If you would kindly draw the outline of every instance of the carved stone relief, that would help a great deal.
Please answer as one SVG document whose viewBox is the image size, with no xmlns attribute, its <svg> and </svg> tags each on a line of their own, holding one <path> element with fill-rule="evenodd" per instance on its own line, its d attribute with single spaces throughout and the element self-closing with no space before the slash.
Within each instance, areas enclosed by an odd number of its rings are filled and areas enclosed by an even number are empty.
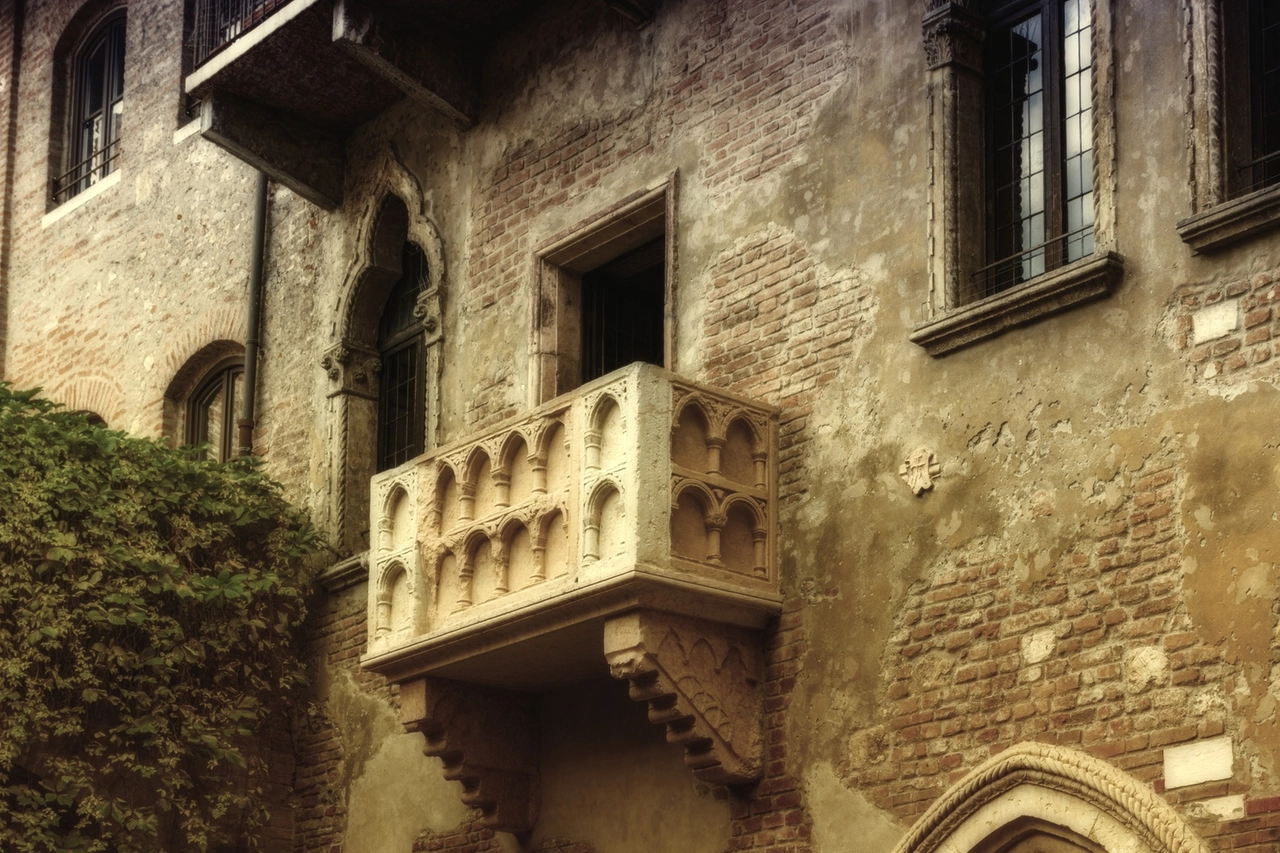
<svg viewBox="0 0 1280 853">
<path fill-rule="evenodd" d="M 758 780 L 763 773 L 763 662 L 759 637 L 753 632 L 652 611 L 638 611 L 605 623 L 605 654 L 613 677 L 629 681 L 631 698 L 648 703 L 650 721 L 666 727 L 668 741 L 685 747 L 685 761 L 698 779 L 712 784 L 741 785 Z"/>
<path fill-rule="evenodd" d="M 1142 849 L 1160 853 L 1208 853 L 1209 849 L 1168 802 L 1135 778 L 1104 761 L 1077 750 L 1041 743 L 1021 743 L 1001 752 L 970 771 L 930 806 L 895 847 L 893 853 L 932 853 L 949 848 L 970 849 L 979 838 L 989 836 L 1001 826 L 1029 817 L 1050 819 L 1089 838 L 1104 819 L 1129 838 L 1112 838 L 1108 849 Z M 981 812 L 987 818 L 972 824 L 965 822 Z M 1069 826 L 1078 815 L 1080 827 Z"/>
<path fill-rule="evenodd" d="M 933 488 L 933 478 L 939 476 L 941 472 L 941 467 L 934 452 L 927 447 L 921 446 L 912 451 L 905 459 L 899 470 L 899 474 L 916 496 Z"/>
<path fill-rule="evenodd" d="M 532 699 L 527 695 L 435 678 L 419 678 L 400 685 L 401 721 L 407 731 L 422 733 L 426 740 L 424 754 L 442 759 L 445 779 L 461 782 L 463 803 L 482 812 L 481 825 L 494 830 L 517 833 L 530 831 L 536 824 L 540 801 L 536 714 Z"/>
<path fill-rule="evenodd" d="M 321 358 L 320 365 L 326 372 L 330 384 L 329 395 L 350 394 L 376 400 L 378 376 L 381 368 L 380 355 L 375 351 L 345 341 L 329 348 Z"/>
</svg>

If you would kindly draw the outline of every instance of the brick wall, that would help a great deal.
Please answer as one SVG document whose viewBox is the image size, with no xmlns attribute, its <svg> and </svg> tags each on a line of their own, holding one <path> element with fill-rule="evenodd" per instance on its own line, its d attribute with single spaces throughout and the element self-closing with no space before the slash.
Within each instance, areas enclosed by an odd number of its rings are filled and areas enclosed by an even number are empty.
<svg viewBox="0 0 1280 853">
<path fill-rule="evenodd" d="M 1233 281 L 1200 283 L 1179 288 L 1175 295 L 1174 309 L 1175 341 L 1187 365 L 1188 378 L 1194 383 L 1213 388 L 1261 379 L 1275 382 L 1280 362 L 1273 360 L 1275 338 L 1280 338 L 1280 314 L 1275 310 L 1280 301 L 1280 286 L 1274 272 L 1259 272 L 1247 278 Z"/>
<path fill-rule="evenodd" d="M 294 849 L 300 853 L 340 853 L 346 822 L 347 792 L 344 788 L 347 762 L 339 722 L 328 717 L 328 706 L 316 705 L 311 708 L 298 736 L 298 761 L 295 780 Z M 394 692 L 383 679 L 359 668 L 359 656 L 363 653 L 367 634 L 365 586 L 361 585 L 336 593 L 325 595 L 313 606 L 308 633 L 312 647 L 309 655 L 316 665 L 327 668 L 326 680 L 345 673 L 367 691 L 388 701 L 394 701 Z"/>
<path fill-rule="evenodd" d="M 741 240 L 721 254 L 710 268 L 703 336 L 706 344 L 705 376 L 709 382 L 782 407 L 779 441 L 779 491 L 784 504 L 794 501 L 807 490 L 803 451 L 811 437 L 808 419 L 821 392 L 848 362 L 858 343 L 870 334 L 874 295 L 864 278 L 850 269 L 831 270 L 814 260 L 803 240 L 776 225 Z"/>
</svg>

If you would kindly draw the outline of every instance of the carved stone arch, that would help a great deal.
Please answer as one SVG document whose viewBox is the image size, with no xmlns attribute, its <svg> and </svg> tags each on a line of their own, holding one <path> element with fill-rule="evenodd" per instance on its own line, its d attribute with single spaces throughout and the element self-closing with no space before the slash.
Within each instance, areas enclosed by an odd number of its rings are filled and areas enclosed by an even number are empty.
<svg viewBox="0 0 1280 853">
<path fill-rule="evenodd" d="M 584 521 L 583 558 L 589 561 L 599 559 L 605 555 L 601 553 L 602 543 L 601 533 L 605 519 L 603 518 L 605 502 L 615 494 L 620 502 L 623 497 L 623 491 L 618 482 L 611 477 L 604 477 L 592 487 L 587 501 Z"/>
<path fill-rule="evenodd" d="M 446 494 L 451 481 L 455 489 L 459 489 L 460 478 L 457 468 L 446 459 L 437 459 L 435 466 L 431 488 L 432 502 L 432 519 L 436 530 L 442 534 L 446 533 L 444 511 L 447 506 L 456 505 L 457 501 L 449 501 Z"/>
<path fill-rule="evenodd" d="M 694 493 L 701 504 L 705 514 L 709 515 L 717 513 L 721 510 L 719 502 L 709 487 L 697 480 L 687 479 L 678 482 L 673 489 L 672 500 L 673 509 L 677 506 L 680 498 L 687 493 Z"/>
<path fill-rule="evenodd" d="M 678 425 L 686 409 L 691 405 L 698 408 L 704 422 L 710 431 L 712 426 L 709 402 L 701 394 L 694 392 L 678 396 L 673 407 L 672 418 L 673 428 Z"/>
<path fill-rule="evenodd" d="M 351 255 L 331 316 L 330 343 L 320 362 L 329 379 L 330 416 L 336 421 L 330 453 L 330 517 L 342 550 L 357 552 L 368 547 L 369 479 L 376 470 L 378 374 L 382 366 L 377 348 L 379 322 L 388 296 L 402 273 L 401 260 L 406 242 L 414 244 L 423 251 L 427 280 L 412 313 L 422 325 L 422 374 L 425 378 L 423 448 L 431 448 L 437 443 L 445 271 L 443 244 L 439 230 L 427 215 L 421 184 L 390 151 L 385 154 L 372 174 L 372 189 L 352 212 Z"/>
<path fill-rule="evenodd" d="M 724 435 L 736 424 L 741 423 L 751 434 L 752 440 L 756 448 L 760 448 L 766 441 L 767 428 L 758 417 L 754 417 L 743 408 L 735 407 L 726 411 L 722 419 L 723 424 L 719 434 Z"/>
<path fill-rule="evenodd" d="M 509 472 L 516 461 L 514 457 L 517 447 L 524 445 L 527 456 L 531 451 L 531 444 L 529 438 L 522 429 L 514 429 L 503 437 L 498 446 L 498 450 L 491 462 L 495 471 L 499 470 Z"/>
<path fill-rule="evenodd" d="M 400 501 L 409 501 L 411 493 L 403 482 L 396 480 L 387 487 L 381 505 L 379 513 L 379 538 L 378 547 L 383 550 L 388 550 L 392 548 L 396 533 L 395 526 L 395 516 Z"/>
<path fill-rule="evenodd" d="M 386 635 L 393 630 L 392 620 L 395 586 L 400 577 L 404 577 L 406 582 L 406 594 L 413 596 L 413 576 L 404 563 L 397 559 L 389 562 L 382 570 L 376 580 L 376 615 L 375 636 Z"/>
<path fill-rule="evenodd" d="M 587 419 L 587 425 L 584 436 L 585 454 L 585 467 L 589 470 L 599 469 L 602 464 L 608 465 L 616 460 L 602 459 L 602 449 L 607 438 L 605 434 L 605 421 L 615 410 L 621 420 L 625 411 L 620 400 L 612 394 L 602 392 L 592 403 Z M 625 431 L 625 423 L 619 420 L 619 428 Z"/>
<path fill-rule="evenodd" d="M 721 508 L 722 514 L 727 515 L 737 507 L 744 507 L 750 515 L 756 529 L 763 531 L 767 526 L 767 516 L 762 507 L 753 499 L 748 496 L 740 494 L 732 494 L 723 501 Z"/>
<path fill-rule="evenodd" d="M 1163 798 L 1128 774 L 1099 759 L 1078 750 L 1041 743 L 1024 743 L 1011 747 L 974 768 L 932 804 L 894 848 L 894 853 L 936 853 L 943 850 L 982 850 L 1006 826 L 1029 819 L 1060 827 L 1109 853 L 1136 849 L 1156 853 L 1210 853 L 1210 849 Z"/>
</svg>

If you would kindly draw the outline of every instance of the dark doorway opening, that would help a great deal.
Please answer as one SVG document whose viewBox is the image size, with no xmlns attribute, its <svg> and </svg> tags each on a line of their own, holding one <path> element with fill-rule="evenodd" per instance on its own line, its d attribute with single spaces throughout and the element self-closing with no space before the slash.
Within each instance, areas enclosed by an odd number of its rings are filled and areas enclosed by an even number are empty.
<svg viewBox="0 0 1280 853">
<path fill-rule="evenodd" d="M 634 362 L 641 361 L 660 366 L 664 364 L 665 237 L 659 237 L 618 257 L 582 276 L 582 382 L 588 382 Z"/>
</svg>

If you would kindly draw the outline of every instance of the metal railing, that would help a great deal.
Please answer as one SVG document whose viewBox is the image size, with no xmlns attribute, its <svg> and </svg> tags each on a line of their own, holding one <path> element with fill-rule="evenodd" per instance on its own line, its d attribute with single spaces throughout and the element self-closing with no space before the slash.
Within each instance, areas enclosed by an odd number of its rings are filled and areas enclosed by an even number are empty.
<svg viewBox="0 0 1280 853">
<path fill-rule="evenodd" d="M 1094 250 L 1092 224 L 1057 236 L 986 266 L 972 273 L 971 288 L 971 297 L 962 301 L 967 302 L 996 294 L 1070 262 L 1090 255 Z"/>
<path fill-rule="evenodd" d="M 1228 198 L 1236 198 L 1270 186 L 1280 183 L 1280 151 L 1276 151 L 1236 167 L 1238 178 L 1236 185 L 1229 194 Z"/>
<path fill-rule="evenodd" d="M 52 200 L 55 205 L 61 204 L 88 188 L 114 171 L 121 149 L 120 140 L 117 139 L 82 160 L 54 179 L 52 187 Z"/>
<path fill-rule="evenodd" d="M 194 29 L 192 35 L 193 67 L 197 67 L 205 62 L 212 56 L 265 20 L 274 12 L 285 4 L 288 0 L 197 0 Z"/>
</svg>

